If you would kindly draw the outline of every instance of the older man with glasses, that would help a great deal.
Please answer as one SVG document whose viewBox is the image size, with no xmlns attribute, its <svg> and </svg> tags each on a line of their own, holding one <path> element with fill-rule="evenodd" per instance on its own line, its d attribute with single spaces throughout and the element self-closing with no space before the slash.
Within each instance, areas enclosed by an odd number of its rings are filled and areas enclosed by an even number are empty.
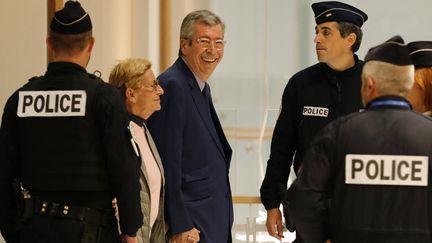
<svg viewBox="0 0 432 243">
<path fill-rule="evenodd" d="M 233 219 L 233 212 L 230 186 L 228 173 L 232 151 L 224 134 L 210 96 L 210 91 L 208 83 L 210 76 L 222 59 L 224 52 L 224 24 L 218 16 L 207 10 L 193 11 L 184 18 L 181 28 L 179 57 L 173 65 L 158 77 L 160 84 L 165 91 L 165 95 L 161 97 L 161 111 L 150 117 L 148 125 L 161 155 L 165 170 L 166 186 L 165 216 L 168 226 L 168 235 L 171 242 L 231 243 L 231 230 Z"/>
</svg>

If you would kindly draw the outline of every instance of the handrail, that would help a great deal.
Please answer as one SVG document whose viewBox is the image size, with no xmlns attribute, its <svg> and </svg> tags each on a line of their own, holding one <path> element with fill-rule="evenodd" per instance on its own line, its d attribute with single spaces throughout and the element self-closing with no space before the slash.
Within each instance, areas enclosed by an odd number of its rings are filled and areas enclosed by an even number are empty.
<svg viewBox="0 0 432 243">
<path fill-rule="evenodd" d="M 256 242 L 256 234 L 257 230 L 260 231 L 265 231 L 266 229 L 264 225 L 257 225 L 256 222 L 256 217 L 251 216 L 252 214 L 252 209 L 253 205 L 261 204 L 261 202 L 260 197 L 256 196 L 234 196 L 232 197 L 233 201 L 233 204 L 245 204 L 249 205 L 249 217 L 246 218 L 246 222 L 245 224 L 241 224 L 235 223 L 233 226 L 233 230 L 245 232 L 246 236 L 246 242 Z M 252 235 L 252 240 L 251 238 Z"/>
<path fill-rule="evenodd" d="M 232 199 L 234 204 L 261 204 L 261 202 L 260 197 L 256 196 L 233 196 Z"/>
</svg>

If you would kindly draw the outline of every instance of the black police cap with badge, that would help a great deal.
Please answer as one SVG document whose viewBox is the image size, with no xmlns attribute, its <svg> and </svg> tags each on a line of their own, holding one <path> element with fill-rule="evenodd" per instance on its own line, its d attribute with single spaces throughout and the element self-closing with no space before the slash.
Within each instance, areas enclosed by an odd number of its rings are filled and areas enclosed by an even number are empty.
<svg viewBox="0 0 432 243">
<path fill-rule="evenodd" d="M 74 34 L 79 34 L 87 32 L 92 30 L 92 23 L 89 14 L 84 10 L 79 2 L 75 1 L 69 1 L 65 3 L 64 8 L 56 12 L 53 17 L 50 25 L 50 29 L 54 32 L 61 34 L 67 34 L 65 35 Z"/>
<path fill-rule="evenodd" d="M 401 66 L 408 65 L 413 65 L 411 58 L 409 54 L 409 50 L 402 37 L 397 35 L 393 37 L 381 44 L 377 46 L 371 48 L 366 55 L 364 61 L 365 63 L 369 61 L 379 61 Z"/>
<path fill-rule="evenodd" d="M 432 67 L 432 41 L 415 41 L 417 42 L 412 42 L 407 44 L 410 54 L 412 60 L 415 67 L 415 68 Z"/>
<path fill-rule="evenodd" d="M 51 21 L 50 26 L 51 31 L 60 34 L 68 35 L 79 34 L 87 32 L 92 30 L 92 24 L 90 16 L 82 7 L 78 1 L 70 0 L 65 3 L 64 8 L 56 12 L 55 13 Z M 101 77 L 101 72 L 97 70 L 89 76 L 92 78 Z"/>
<path fill-rule="evenodd" d="M 362 11 L 350 5 L 336 1 L 327 1 L 323 2 L 313 3 L 311 7 L 312 7 L 315 17 L 316 24 L 320 24 L 326 22 L 334 21 L 339 22 L 348 22 L 360 27 L 364 24 L 369 17 Z"/>
</svg>

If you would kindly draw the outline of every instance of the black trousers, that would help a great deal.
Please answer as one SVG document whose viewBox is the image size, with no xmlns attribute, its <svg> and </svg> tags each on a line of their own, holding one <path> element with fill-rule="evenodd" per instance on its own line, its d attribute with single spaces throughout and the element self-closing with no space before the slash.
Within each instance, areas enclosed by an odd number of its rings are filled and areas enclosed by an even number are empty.
<svg viewBox="0 0 432 243">
<path fill-rule="evenodd" d="M 301 237 L 298 233 L 297 231 L 296 233 L 296 238 L 293 243 L 304 243 L 303 239 Z"/>
<path fill-rule="evenodd" d="M 23 225 L 20 231 L 20 243 L 81 243 L 81 238 L 85 225 L 83 221 L 73 219 L 42 215 L 34 215 Z M 117 222 L 114 216 L 113 217 L 112 223 L 99 226 L 95 243 L 122 243 L 117 229 Z"/>
</svg>

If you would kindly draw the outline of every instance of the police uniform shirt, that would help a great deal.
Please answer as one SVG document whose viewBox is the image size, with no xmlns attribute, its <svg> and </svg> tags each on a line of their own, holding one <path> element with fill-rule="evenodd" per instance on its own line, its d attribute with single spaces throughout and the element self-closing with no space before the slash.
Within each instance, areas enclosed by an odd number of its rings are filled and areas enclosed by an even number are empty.
<svg viewBox="0 0 432 243">
<path fill-rule="evenodd" d="M 128 234 L 134 234 L 142 224 L 142 216 L 140 205 L 139 164 L 124 164 L 130 161 L 135 162 L 134 155 L 127 136 L 127 115 L 123 100 L 116 89 L 93 75 L 87 73 L 85 69 L 77 64 L 66 62 L 49 63 L 46 75 L 31 80 L 11 96 L 5 105 L 0 133 L 0 202 L 1 229 L 11 227 L 13 213 L 10 194 L 6 190 L 14 178 L 19 178 L 30 192 L 42 192 L 55 197 L 56 201 L 71 203 L 86 206 L 93 201 L 104 201 L 111 205 L 111 200 L 114 196 L 118 198 L 122 231 Z M 81 195 L 91 195 L 86 198 Z"/>
<path fill-rule="evenodd" d="M 360 93 L 361 87 L 361 82 L 360 77 L 363 64 L 354 54 L 355 64 L 352 68 L 339 72 L 332 69 L 325 63 L 318 63 L 299 72 L 290 79 L 283 93 L 281 111 L 274 130 L 271 146 L 271 152 L 267 167 L 266 175 L 260 190 L 262 201 L 266 209 L 278 208 L 280 203 L 280 197 L 278 191 L 279 185 L 281 184 L 286 186 L 291 166 L 294 160 L 294 168 L 297 173 L 300 166 L 305 151 L 318 131 L 327 124 L 338 117 L 354 112 L 358 112 L 362 107 L 361 97 Z"/>
<path fill-rule="evenodd" d="M 383 96 L 372 101 L 364 112 L 355 113 L 336 120 L 320 131 L 304 158 L 303 167 L 298 177 L 289 190 L 289 198 L 290 212 L 299 233 L 309 242 L 323 242 L 329 238 L 335 243 L 342 242 L 358 243 L 363 242 L 373 243 L 384 242 L 411 242 L 422 243 L 431 242 L 431 213 L 432 207 L 429 169 L 431 161 L 432 147 L 432 119 L 412 111 L 404 98 L 396 96 Z"/>
</svg>

